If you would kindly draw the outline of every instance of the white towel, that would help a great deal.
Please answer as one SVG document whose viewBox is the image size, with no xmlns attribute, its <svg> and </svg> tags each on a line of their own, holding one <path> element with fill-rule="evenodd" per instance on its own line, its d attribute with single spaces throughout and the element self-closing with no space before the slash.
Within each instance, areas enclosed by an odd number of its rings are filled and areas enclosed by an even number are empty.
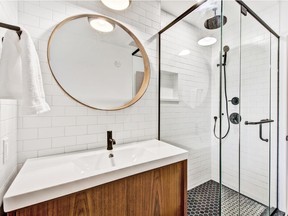
<svg viewBox="0 0 288 216">
<path fill-rule="evenodd" d="M 21 64 L 19 45 L 18 46 L 19 40 L 19 36 L 13 31 L 7 31 L 4 40 L 2 44 L 2 52 L 0 60 L 0 99 L 22 99 L 22 90 L 21 85 L 22 81 Z"/>
<path fill-rule="evenodd" d="M 20 53 L 22 64 L 22 90 L 23 88 L 22 106 L 23 114 L 37 114 L 49 111 L 50 109 L 49 105 L 46 103 L 44 90 L 43 87 L 42 77 L 40 65 L 39 60 L 33 41 L 28 33 L 25 29 L 21 28 L 22 33 L 21 38 L 19 42 L 20 48 L 21 49 Z"/>
<path fill-rule="evenodd" d="M 43 86 L 41 71 L 39 60 L 34 44 L 30 36 L 25 29 L 20 28 L 22 32 L 20 41 L 16 32 L 11 32 L 15 34 L 12 37 L 10 30 L 6 32 L 4 39 L 4 43 L 7 40 L 11 41 L 7 46 L 3 44 L 3 49 L 2 56 L 0 60 L 0 74 L 7 73 L 3 76 L 11 82 L 5 86 L 8 90 L 3 91 L 7 95 L 0 94 L 1 98 L 14 98 L 19 99 L 19 95 L 21 99 L 22 113 L 24 115 L 33 115 L 38 114 L 49 111 L 50 109 L 49 105 L 45 102 L 45 96 Z M 20 73 L 17 73 L 16 68 L 13 67 L 13 63 L 18 64 L 19 55 L 21 60 L 21 68 Z M 13 45 L 10 43 L 14 43 L 16 47 L 17 52 L 4 51 Z M 14 58 L 12 60 L 1 61 L 5 54 L 5 52 L 9 54 L 10 58 Z M 0 86 L 0 92 L 2 92 L 2 86 Z M 13 42 L 9 39 L 13 37 Z M 14 39 L 16 34 L 17 41 Z M 11 68 L 13 69 L 13 73 L 11 73 Z M 5 79 L 0 82 L 5 82 Z M 3 58 L 7 59 L 8 57 Z M 21 91 L 21 94 L 18 92 Z"/>
</svg>

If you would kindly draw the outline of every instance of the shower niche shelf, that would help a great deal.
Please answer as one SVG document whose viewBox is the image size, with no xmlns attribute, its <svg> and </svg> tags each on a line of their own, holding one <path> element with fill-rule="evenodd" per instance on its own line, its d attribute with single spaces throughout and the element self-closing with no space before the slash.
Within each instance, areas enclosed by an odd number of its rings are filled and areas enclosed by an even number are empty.
<svg viewBox="0 0 288 216">
<path fill-rule="evenodd" d="M 178 73 L 167 71 L 161 71 L 161 102 L 179 103 L 178 84 Z"/>
</svg>

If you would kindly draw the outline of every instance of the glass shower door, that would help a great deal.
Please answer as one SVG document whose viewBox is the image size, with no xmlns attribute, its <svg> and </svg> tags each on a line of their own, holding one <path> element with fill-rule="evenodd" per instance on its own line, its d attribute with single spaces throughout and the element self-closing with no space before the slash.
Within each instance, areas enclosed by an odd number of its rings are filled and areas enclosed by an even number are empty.
<svg viewBox="0 0 288 216">
<path fill-rule="evenodd" d="M 223 135 L 219 145 L 220 159 L 221 211 L 221 215 L 262 216 L 271 215 L 277 206 L 277 160 L 278 91 L 277 87 L 278 71 L 278 39 L 263 25 L 253 16 L 240 5 L 229 1 L 223 1 L 223 16 L 227 17 L 227 24 L 222 26 L 222 58 L 227 60 L 222 67 L 220 82 L 220 94 L 222 95 L 221 106 L 221 111 L 222 119 L 221 126 Z M 234 98 L 239 99 L 238 103 L 233 102 Z M 229 122 L 226 121 L 228 115 Z"/>
<path fill-rule="evenodd" d="M 240 86 L 241 52 L 241 24 L 240 5 L 232 1 L 223 1 L 223 16 L 227 17 L 227 23 L 222 26 L 222 72 L 221 70 L 222 78 L 221 86 L 222 88 L 221 114 L 222 120 L 221 124 L 222 130 L 222 138 L 220 146 L 221 150 L 221 167 L 220 171 L 221 175 L 221 215 L 226 216 L 235 215 L 239 215 L 240 204 L 239 199 L 239 162 L 240 164 L 239 155 L 239 145 L 240 135 L 239 130 L 241 124 L 237 123 L 240 110 L 239 109 Z"/>
<path fill-rule="evenodd" d="M 161 10 L 162 22 L 167 24 L 172 20 L 177 20 L 171 26 L 159 34 L 160 44 L 159 57 L 160 64 L 159 71 L 160 82 L 159 97 L 159 139 L 183 148 L 189 152 L 188 159 L 188 215 L 251 216 L 262 216 L 271 215 L 277 206 L 277 179 L 278 105 L 278 38 L 258 18 L 245 11 L 240 2 L 232 1 L 217 0 L 204 3 L 192 11 L 180 20 L 165 10 Z M 214 38 L 214 42 L 208 45 L 200 43 L 204 38 Z"/>
<path fill-rule="evenodd" d="M 271 182 L 271 175 L 272 167 L 271 158 L 272 148 L 277 145 L 277 140 L 275 134 L 271 134 L 272 127 L 278 123 L 274 122 L 278 119 L 275 115 L 276 109 L 273 108 L 271 102 L 275 92 L 271 90 L 272 78 L 278 71 L 271 72 L 271 33 L 265 28 L 253 17 L 248 13 L 241 13 L 241 60 L 240 91 L 240 104 L 239 109 L 242 120 L 240 126 L 239 132 L 240 136 L 239 147 L 239 191 L 240 215 L 270 215 L 271 211 L 271 193 L 272 189 Z"/>
</svg>

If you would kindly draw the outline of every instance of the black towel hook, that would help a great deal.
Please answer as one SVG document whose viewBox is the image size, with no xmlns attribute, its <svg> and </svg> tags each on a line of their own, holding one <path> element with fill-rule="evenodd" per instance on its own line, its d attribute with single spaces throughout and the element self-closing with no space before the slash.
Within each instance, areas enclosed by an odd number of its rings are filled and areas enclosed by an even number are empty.
<svg viewBox="0 0 288 216">
<path fill-rule="evenodd" d="M 7 29 L 16 31 L 16 32 L 19 37 L 20 40 L 21 38 L 21 36 L 22 32 L 20 27 L 19 26 L 9 25 L 11 24 L 1 23 L 0 21 L 0 27 L 5 28 Z M 5 38 L 2 38 L 2 43 L 4 39 Z"/>
</svg>

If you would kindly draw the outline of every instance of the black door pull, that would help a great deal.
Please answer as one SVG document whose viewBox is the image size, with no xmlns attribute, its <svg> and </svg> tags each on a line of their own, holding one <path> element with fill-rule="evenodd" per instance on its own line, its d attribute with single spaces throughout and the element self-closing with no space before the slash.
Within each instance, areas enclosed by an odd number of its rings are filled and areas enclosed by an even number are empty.
<svg viewBox="0 0 288 216">
<path fill-rule="evenodd" d="M 268 139 L 264 139 L 262 136 L 262 124 L 260 124 L 259 127 L 259 137 L 262 141 L 267 142 L 268 142 Z"/>
<path fill-rule="evenodd" d="M 262 141 L 266 142 L 270 141 L 268 139 L 264 139 L 262 136 L 262 125 L 266 123 L 270 123 L 275 121 L 274 120 L 264 119 L 263 119 L 258 122 L 251 122 L 245 121 L 245 123 L 243 124 L 248 125 L 259 125 L 259 137 Z"/>
<path fill-rule="evenodd" d="M 274 120 L 264 119 L 263 120 L 256 122 L 251 122 L 245 121 L 245 125 L 255 125 L 269 123 L 274 122 Z"/>
</svg>

